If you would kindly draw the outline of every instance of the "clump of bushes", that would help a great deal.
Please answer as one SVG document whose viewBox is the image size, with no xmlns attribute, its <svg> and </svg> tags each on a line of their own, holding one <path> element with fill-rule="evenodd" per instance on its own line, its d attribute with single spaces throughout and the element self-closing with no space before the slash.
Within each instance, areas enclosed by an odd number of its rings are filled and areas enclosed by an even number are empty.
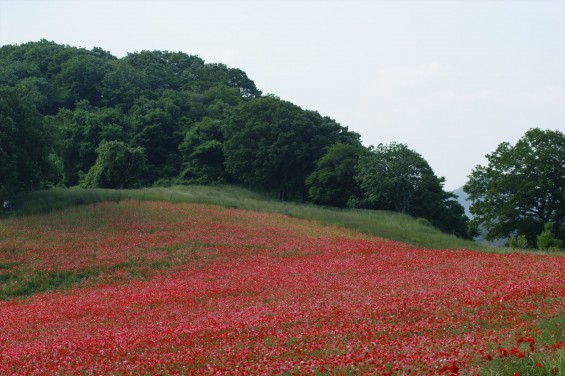
<svg viewBox="0 0 565 376">
<path fill-rule="evenodd" d="M 553 223 L 547 222 L 544 226 L 544 230 L 537 237 L 537 248 L 540 250 L 559 250 L 563 244 L 562 240 L 556 238 L 552 231 L 553 227 Z"/>
</svg>

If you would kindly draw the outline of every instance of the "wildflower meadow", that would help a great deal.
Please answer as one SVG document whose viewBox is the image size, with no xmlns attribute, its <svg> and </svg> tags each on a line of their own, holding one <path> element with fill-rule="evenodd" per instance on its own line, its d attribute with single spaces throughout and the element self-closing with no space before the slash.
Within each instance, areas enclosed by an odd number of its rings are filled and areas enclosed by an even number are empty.
<svg viewBox="0 0 565 376">
<path fill-rule="evenodd" d="M 197 375 L 354 374 L 385 375 L 473 375 L 490 362 L 523 359 L 531 359 L 532 369 L 544 369 L 548 374 L 565 372 L 542 363 L 563 350 L 563 316 L 565 312 L 565 257 L 558 255 L 517 253 L 497 254 L 463 250 L 439 250 L 425 249 L 278 214 L 254 212 L 200 204 L 124 201 L 79 206 L 52 213 L 3 219 L 0 225 L 0 375 L 193 374 Z"/>
</svg>

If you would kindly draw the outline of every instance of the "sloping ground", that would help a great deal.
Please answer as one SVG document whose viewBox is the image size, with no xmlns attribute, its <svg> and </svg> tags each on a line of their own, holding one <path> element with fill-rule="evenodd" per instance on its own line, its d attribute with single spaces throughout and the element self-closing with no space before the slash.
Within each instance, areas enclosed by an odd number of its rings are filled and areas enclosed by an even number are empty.
<svg viewBox="0 0 565 376">
<path fill-rule="evenodd" d="M 563 330 L 551 333 L 544 346 L 529 340 L 540 335 L 537 323 L 565 314 L 565 264 L 562 256 L 523 254 L 489 254 L 461 250 L 443 251 L 419 249 L 403 244 L 280 215 L 221 208 L 207 205 L 125 201 L 77 207 L 53 214 L 15 218 L 0 222 L 0 280 L 6 299 L 20 285 L 32 286 L 24 292 L 31 296 L 0 301 L 0 374 L 266 374 L 299 373 L 425 374 L 430 373 L 471 374 L 489 358 L 498 358 L 504 349 L 513 356 L 550 353 L 559 347 Z M 66 290 L 37 293 L 30 281 L 59 274 L 71 281 L 81 281 Z"/>
<path fill-rule="evenodd" d="M 280 213 L 297 218 L 317 221 L 326 225 L 335 225 L 352 229 L 369 235 L 382 237 L 407 243 L 420 247 L 436 249 L 450 249 L 459 248 L 495 252 L 500 252 L 505 250 L 488 247 L 441 232 L 425 220 L 394 212 L 371 210 L 327 208 L 315 205 L 292 202 L 282 202 L 270 196 L 239 187 L 226 185 L 202 186 L 190 186 L 163 187 L 126 190 L 96 189 L 57 189 L 29 192 L 13 198 L 16 210 L 9 213 L 0 213 L 0 219 L 8 217 L 50 212 L 78 205 L 94 204 L 98 202 L 118 202 L 124 200 L 157 201 L 212 204 L 232 208 L 237 208 L 254 211 Z"/>
</svg>

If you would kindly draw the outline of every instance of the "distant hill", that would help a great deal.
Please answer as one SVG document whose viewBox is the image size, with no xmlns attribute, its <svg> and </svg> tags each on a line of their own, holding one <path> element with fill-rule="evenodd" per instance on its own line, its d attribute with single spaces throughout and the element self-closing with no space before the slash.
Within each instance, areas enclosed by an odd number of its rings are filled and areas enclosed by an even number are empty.
<svg viewBox="0 0 565 376">
<path fill-rule="evenodd" d="M 471 203 L 468 199 L 468 195 L 463 191 L 463 187 L 461 187 L 451 192 L 457 196 L 457 201 L 463 206 L 465 210 L 465 214 L 472 220 L 473 216 L 470 212 L 469 208 Z"/>
</svg>

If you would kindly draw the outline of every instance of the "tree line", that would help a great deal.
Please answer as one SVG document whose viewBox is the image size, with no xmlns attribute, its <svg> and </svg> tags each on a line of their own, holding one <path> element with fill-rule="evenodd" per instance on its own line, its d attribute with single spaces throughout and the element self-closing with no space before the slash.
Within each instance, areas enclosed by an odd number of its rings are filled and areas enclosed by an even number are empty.
<svg viewBox="0 0 565 376">
<path fill-rule="evenodd" d="M 367 148 L 361 144 L 359 135 L 326 116 L 271 95 L 263 95 L 244 71 L 219 64 L 205 63 L 201 58 L 180 52 L 146 51 L 131 53 L 119 59 L 100 48 L 89 50 L 43 40 L 19 45 L 5 45 L 0 48 L 0 194 L 53 187 L 72 187 L 131 188 L 177 184 L 202 184 L 231 183 L 275 194 L 282 200 L 301 200 L 329 206 L 392 210 L 424 218 L 443 231 L 468 238 L 473 235 L 463 208 L 443 187 L 444 179 L 436 176 L 423 157 L 406 145 L 394 143 Z"/>
</svg>

